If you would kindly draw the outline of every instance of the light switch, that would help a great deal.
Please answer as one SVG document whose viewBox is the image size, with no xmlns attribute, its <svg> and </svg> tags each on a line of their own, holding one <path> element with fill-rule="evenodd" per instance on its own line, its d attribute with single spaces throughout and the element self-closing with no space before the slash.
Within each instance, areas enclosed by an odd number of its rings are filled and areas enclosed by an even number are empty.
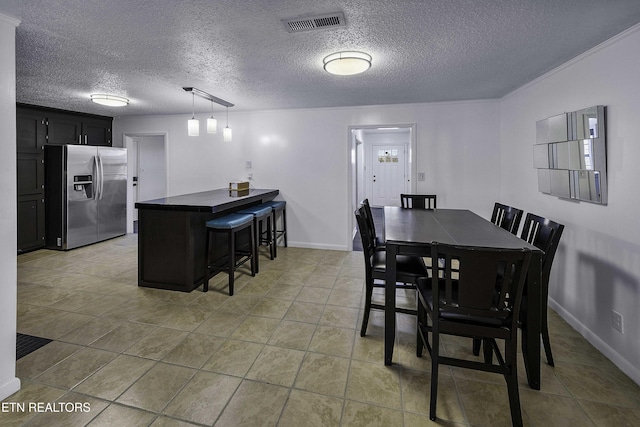
<svg viewBox="0 0 640 427">
<path fill-rule="evenodd" d="M 425 173 L 423 172 L 418 172 L 418 181 L 425 181 Z"/>
<path fill-rule="evenodd" d="M 252 161 L 246 161 L 246 169 L 252 169 Z"/>
</svg>

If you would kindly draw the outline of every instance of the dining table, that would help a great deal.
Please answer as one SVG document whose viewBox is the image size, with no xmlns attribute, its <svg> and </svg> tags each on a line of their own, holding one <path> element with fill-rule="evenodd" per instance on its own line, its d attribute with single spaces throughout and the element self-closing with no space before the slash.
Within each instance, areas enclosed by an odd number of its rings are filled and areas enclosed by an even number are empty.
<svg viewBox="0 0 640 427">
<path fill-rule="evenodd" d="M 392 361 L 396 330 L 395 298 L 396 294 L 396 255 L 416 255 L 426 257 L 430 256 L 430 246 L 432 242 L 470 246 L 494 248 L 528 248 L 532 253 L 523 301 L 526 305 L 521 323 L 522 337 L 522 351 L 528 383 L 532 389 L 540 390 L 540 333 L 542 312 L 547 307 L 541 300 L 541 265 L 543 251 L 469 210 L 457 209 L 409 209 L 398 207 L 384 206 L 384 235 L 386 250 L 384 356 L 385 365 L 391 365 Z"/>
</svg>

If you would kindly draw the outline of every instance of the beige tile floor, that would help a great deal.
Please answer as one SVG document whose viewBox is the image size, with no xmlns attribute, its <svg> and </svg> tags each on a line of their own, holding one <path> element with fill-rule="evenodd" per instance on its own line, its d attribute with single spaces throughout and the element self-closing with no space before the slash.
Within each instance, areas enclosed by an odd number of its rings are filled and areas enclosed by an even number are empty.
<svg viewBox="0 0 640 427">
<path fill-rule="evenodd" d="M 397 341 L 393 367 L 383 366 L 383 315 L 374 310 L 365 339 L 359 336 L 363 282 L 362 253 L 288 248 L 279 248 L 277 260 L 261 259 L 261 271 L 255 278 L 239 273 L 235 297 L 226 296 L 226 275 L 212 279 L 212 291 L 183 293 L 137 287 L 137 235 L 128 236 L 67 252 L 42 250 L 18 256 L 18 332 L 50 338 L 54 341 L 17 362 L 17 375 L 22 379 L 22 389 L 2 403 L 86 403 L 87 411 L 55 412 L 3 411 L 0 415 L 0 426 L 110 426 L 263 426 L 432 426 L 427 414 L 430 378 L 428 354 L 421 359 L 415 358 L 415 319 L 399 314 Z M 552 341 L 557 367 L 542 365 L 542 391 L 530 390 L 521 372 L 521 398 L 525 426 L 640 426 L 640 389 L 554 313 L 550 312 Z M 439 383 L 438 426 L 510 426 L 506 386 L 499 375 L 444 368 Z M 467 341 L 446 340 L 443 351 L 469 356 L 470 346 Z"/>
</svg>

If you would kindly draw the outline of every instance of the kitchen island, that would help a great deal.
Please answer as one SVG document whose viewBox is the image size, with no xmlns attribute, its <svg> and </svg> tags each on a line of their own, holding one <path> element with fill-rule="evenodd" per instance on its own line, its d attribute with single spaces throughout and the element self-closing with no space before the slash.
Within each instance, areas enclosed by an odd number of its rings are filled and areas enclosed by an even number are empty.
<svg viewBox="0 0 640 427">
<path fill-rule="evenodd" d="M 269 189 L 250 189 L 246 195 L 237 196 L 238 192 L 230 192 L 227 188 L 138 202 L 134 205 L 138 210 L 138 286 L 189 292 L 201 285 L 205 252 L 205 221 L 272 200 L 279 194 L 279 190 Z M 217 242 L 214 252 L 217 256 L 226 250 L 226 242 Z"/>
</svg>

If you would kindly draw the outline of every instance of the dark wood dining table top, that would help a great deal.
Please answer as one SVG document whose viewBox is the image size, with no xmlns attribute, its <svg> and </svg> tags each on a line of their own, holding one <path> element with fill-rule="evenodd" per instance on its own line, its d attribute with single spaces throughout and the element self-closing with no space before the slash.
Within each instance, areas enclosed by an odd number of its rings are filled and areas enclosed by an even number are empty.
<svg viewBox="0 0 640 427">
<path fill-rule="evenodd" d="M 400 243 L 404 245 L 410 245 L 414 243 L 422 246 L 426 243 L 436 242 L 469 246 L 476 246 L 498 248 L 526 248 L 539 253 L 539 249 L 469 210 L 447 209 L 428 210 L 418 209 L 405 209 L 398 207 L 384 207 L 385 227 L 384 236 L 387 243 Z"/>
</svg>

